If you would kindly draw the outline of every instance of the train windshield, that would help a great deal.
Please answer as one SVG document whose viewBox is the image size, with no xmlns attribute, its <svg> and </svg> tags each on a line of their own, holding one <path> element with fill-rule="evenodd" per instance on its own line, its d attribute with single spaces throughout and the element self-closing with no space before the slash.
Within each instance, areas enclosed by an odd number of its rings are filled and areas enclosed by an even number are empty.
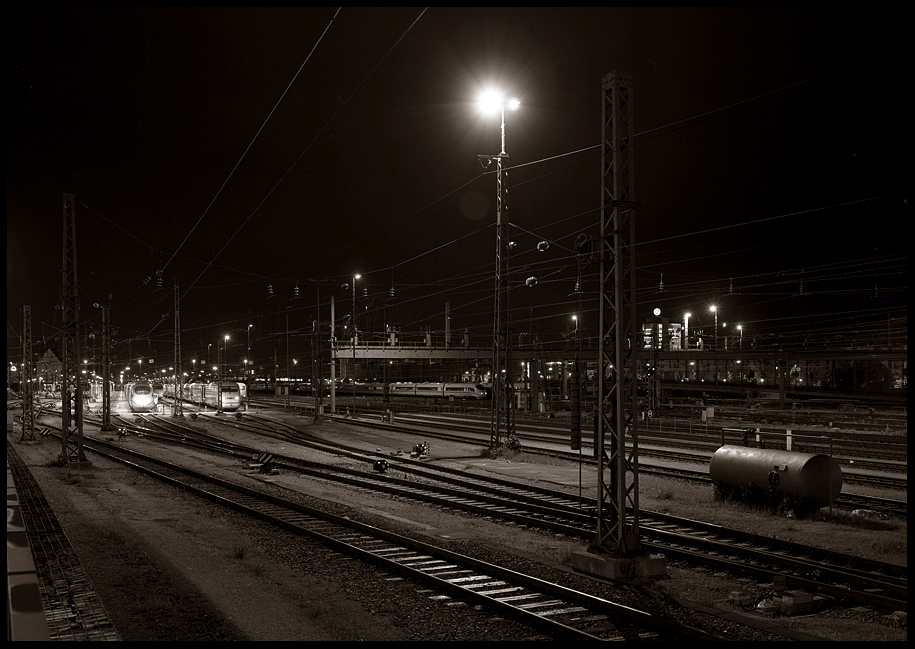
<svg viewBox="0 0 915 649">
<path fill-rule="evenodd" d="M 232 385 L 228 386 L 222 386 L 222 389 L 221 387 L 223 393 L 238 393 L 239 389 L 237 385 Z"/>
<path fill-rule="evenodd" d="M 140 395 L 146 394 L 150 394 L 151 390 L 148 385 L 139 385 L 134 387 L 134 393 Z"/>
</svg>

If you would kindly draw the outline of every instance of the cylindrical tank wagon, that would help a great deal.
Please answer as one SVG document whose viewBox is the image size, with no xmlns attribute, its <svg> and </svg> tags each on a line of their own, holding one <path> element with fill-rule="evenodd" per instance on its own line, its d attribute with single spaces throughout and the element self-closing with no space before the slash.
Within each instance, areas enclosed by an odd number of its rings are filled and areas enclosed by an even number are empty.
<svg viewBox="0 0 915 649">
<path fill-rule="evenodd" d="M 787 495 L 803 499 L 818 507 L 828 506 L 840 495 L 843 481 L 840 467 L 834 459 L 825 455 L 727 445 L 723 445 L 714 453 L 709 466 L 709 475 L 714 485 L 723 485 L 736 489 L 742 489 L 752 484 L 764 491 L 772 489 Z"/>
</svg>

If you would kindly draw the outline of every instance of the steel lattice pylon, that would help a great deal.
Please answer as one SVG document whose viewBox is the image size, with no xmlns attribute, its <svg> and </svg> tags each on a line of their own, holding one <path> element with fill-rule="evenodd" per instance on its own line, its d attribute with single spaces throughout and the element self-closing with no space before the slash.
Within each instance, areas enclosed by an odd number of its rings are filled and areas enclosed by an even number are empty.
<svg viewBox="0 0 915 649">
<path fill-rule="evenodd" d="M 640 553 L 638 501 L 637 397 L 635 352 L 637 347 L 636 324 L 635 242 L 634 209 L 639 205 L 634 202 L 632 98 L 631 74 L 615 71 L 603 76 L 601 179 L 599 357 L 600 369 L 598 383 L 600 401 L 597 436 L 599 460 L 597 530 L 593 545 L 598 549 L 621 556 Z M 627 504 L 632 515 L 627 518 Z M 627 451 L 627 439 L 632 447 Z"/>
<path fill-rule="evenodd" d="M 514 388 L 509 319 L 509 285 L 507 272 L 508 239 L 507 173 L 502 170 L 502 157 L 509 157 L 504 153 L 492 157 L 497 163 L 496 175 L 497 191 L 496 214 L 496 259 L 494 315 L 491 424 L 491 435 L 490 446 L 496 448 L 514 437 L 513 397 Z"/>
<path fill-rule="evenodd" d="M 105 432 L 112 431 L 115 429 L 111 422 L 111 410 L 110 347 L 110 302 L 112 298 L 110 293 L 106 302 L 100 305 L 102 316 L 102 375 L 103 379 L 102 394 L 102 425 L 101 430 Z"/>
<path fill-rule="evenodd" d="M 63 252 L 61 309 L 62 313 L 62 412 L 61 459 L 69 466 L 74 462 L 82 462 L 86 460 L 83 448 L 83 424 L 82 401 L 79 361 L 80 349 L 79 322 L 79 301 L 77 275 L 75 197 L 73 194 L 63 194 Z"/>
<path fill-rule="evenodd" d="M 183 390 L 183 377 L 181 365 L 181 352 L 180 319 L 179 304 L 180 300 L 179 285 L 176 279 L 174 287 L 175 311 L 175 331 L 174 335 L 175 355 L 174 365 L 175 369 L 174 385 L 175 389 L 173 412 L 173 417 L 184 417 L 182 400 Z"/>
<path fill-rule="evenodd" d="M 23 351 L 22 362 L 20 369 L 20 389 L 22 397 L 22 433 L 20 441 L 33 441 L 35 432 L 33 371 L 31 323 L 31 305 L 23 305 L 22 347 Z"/>
</svg>

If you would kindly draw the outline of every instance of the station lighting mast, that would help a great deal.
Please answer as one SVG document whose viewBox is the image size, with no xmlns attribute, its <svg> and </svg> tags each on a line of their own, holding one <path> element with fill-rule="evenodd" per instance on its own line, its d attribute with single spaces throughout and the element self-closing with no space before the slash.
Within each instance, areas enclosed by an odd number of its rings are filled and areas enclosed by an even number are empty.
<svg viewBox="0 0 915 649">
<path fill-rule="evenodd" d="M 506 151 L 505 138 L 505 106 L 515 111 L 521 103 L 515 99 L 506 102 L 499 96 L 493 93 L 486 93 L 480 99 L 481 108 L 487 111 L 497 108 L 501 116 L 501 153 L 493 155 L 481 155 L 477 157 L 485 169 L 494 159 L 496 162 L 496 248 L 492 388 L 491 431 L 490 448 L 496 448 L 514 439 L 514 388 L 509 319 L 509 285 L 507 269 L 508 245 L 508 199 L 507 170 L 503 175 L 502 160 L 509 157 Z"/>
<path fill-rule="evenodd" d="M 62 312 L 62 409 L 61 460 L 65 462 L 69 470 L 72 463 L 85 463 L 86 458 L 83 446 L 83 423 L 82 400 L 79 364 L 79 299 L 77 274 L 75 195 L 66 193 L 63 196 L 63 241 L 62 296 L 60 308 Z"/>
</svg>

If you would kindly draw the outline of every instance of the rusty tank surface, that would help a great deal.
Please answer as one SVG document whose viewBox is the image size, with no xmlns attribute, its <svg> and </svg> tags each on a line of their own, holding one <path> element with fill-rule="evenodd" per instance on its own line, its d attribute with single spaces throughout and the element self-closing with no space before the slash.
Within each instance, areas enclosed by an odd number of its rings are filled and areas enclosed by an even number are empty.
<svg viewBox="0 0 915 649">
<path fill-rule="evenodd" d="M 841 470 L 837 462 L 827 455 L 803 453 L 780 450 L 754 448 L 730 445 L 723 445 L 714 453 L 709 466 L 709 475 L 713 483 L 739 488 L 752 483 L 763 489 L 774 488 L 784 493 L 807 498 L 821 507 L 831 504 L 841 493 L 843 481 Z"/>
</svg>

